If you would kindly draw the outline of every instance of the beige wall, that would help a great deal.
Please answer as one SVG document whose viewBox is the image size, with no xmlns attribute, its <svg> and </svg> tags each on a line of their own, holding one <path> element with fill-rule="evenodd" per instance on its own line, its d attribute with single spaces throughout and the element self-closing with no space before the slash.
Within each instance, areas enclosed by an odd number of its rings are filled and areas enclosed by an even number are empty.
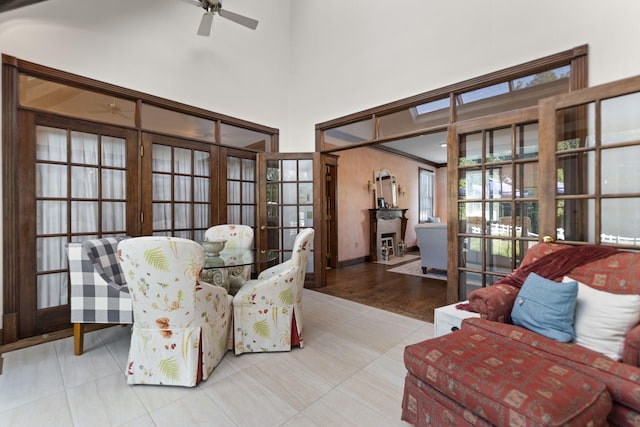
<svg viewBox="0 0 640 427">
<path fill-rule="evenodd" d="M 405 242 L 408 246 L 416 246 L 416 240 L 414 228 L 418 221 L 418 168 L 436 171 L 436 215 L 445 220 L 446 216 L 446 168 L 435 169 L 431 166 L 369 148 L 359 148 L 339 152 L 338 169 L 338 199 L 337 203 L 338 229 L 338 261 L 358 259 L 369 255 L 369 209 L 374 207 L 374 194 L 368 191 L 368 181 L 373 181 L 373 174 L 375 170 L 386 169 L 396 176 L 397 182 L 405 192 L 405 196 L 398 196 L 398 208 L 408 208 L 406 215 L 408 221 Z"/>
</svg>

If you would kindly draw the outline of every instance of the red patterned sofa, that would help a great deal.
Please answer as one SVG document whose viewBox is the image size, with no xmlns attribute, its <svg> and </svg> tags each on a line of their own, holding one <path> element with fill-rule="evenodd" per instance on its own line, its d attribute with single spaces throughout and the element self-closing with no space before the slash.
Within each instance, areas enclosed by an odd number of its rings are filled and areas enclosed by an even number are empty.
<svg viewBox="0 0 640 427">
<path fill-rule="evenodd" d="M 579 344 L 575 342 L 562 343 L 511 323 L 512 307 L 522 301 L 516 299 L 521 288 L 506 282 L 477 290 L 468 296 L 471 309 L 481 314 L 481 319 L 464 319 L 460 331 L 409 346 L 405 350 L 405 364 L 408 371 L 405 383 L 402 419 L 415 425 L 591 425 L 640 426 L 640 326 L 636 323 L 620 340 L 621 357 L 619 361 Z M 603 258 L 584 263 L 553 279 L 560 282 L 566 276 L 589 287 L 635 301 L 640 292 L 640 253 L 618 251 Z M 541 242 L 528 250 L 520 268 L 513 273 L 526 270 L 550 253 L 545 259 L 561 258 L 559 252 L 571 246 Z M 610 310 L 602 320 L 597 314 L 590 317 L 589 321 L 597 320 L 604 325 L 615 324 L 622 314 Z M 632 309 L 640 312 L 640 305 L 632 302 Z"/>
</svg>

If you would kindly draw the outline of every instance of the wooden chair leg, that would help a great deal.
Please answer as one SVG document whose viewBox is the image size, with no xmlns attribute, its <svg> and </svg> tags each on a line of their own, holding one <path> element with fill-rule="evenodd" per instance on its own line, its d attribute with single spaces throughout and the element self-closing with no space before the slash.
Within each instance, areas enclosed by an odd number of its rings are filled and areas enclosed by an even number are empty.
<svg viewBox="0 0 640 427">
<path fill-rule="evenodd" d="M 83 352 L 84 324 L 82 323 L 74 323 L 74 355 L 81 355 Z"/>
</svg>

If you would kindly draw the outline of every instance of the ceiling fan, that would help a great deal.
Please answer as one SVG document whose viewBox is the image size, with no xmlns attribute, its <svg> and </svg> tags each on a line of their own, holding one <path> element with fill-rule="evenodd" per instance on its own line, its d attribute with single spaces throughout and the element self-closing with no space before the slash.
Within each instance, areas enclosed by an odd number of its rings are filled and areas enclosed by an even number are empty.
<svg viewBox="0 0 640 427">
<path fill-rule="evenodd" d="M 90 110 L 89 113 L 96 114 L 108 114 L 117 115 L 123 118 L 130 120 L 131 118 L 124 113 L 132 113 L 132 111 L 123 111 L 122 107 L 117 103 L 115 97 L 112 102 L 107 103 L 103 104 L 101 102 L 99 109 L 95 110 Z"/>
<path fill-rule="evenodd" d="M 223 9 L 221 0 L 192 0 L 196 2 L 206 11 L 202 18 L 198 29 L 197 34 L 203 36 L 210 36 L 214 14 L 217 13 L 222 17 L 244 26 L 253 30 L 257 29 L 258 22 L 257 20 Z"/>
</svg>

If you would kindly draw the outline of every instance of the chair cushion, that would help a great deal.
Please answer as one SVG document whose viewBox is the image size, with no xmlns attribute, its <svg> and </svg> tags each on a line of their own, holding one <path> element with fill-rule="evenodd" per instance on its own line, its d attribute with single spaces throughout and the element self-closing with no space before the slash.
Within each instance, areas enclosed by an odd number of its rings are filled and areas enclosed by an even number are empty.
<svg viewBox="0 0 640 427">
<path fill-rule="evenodd" d="M 114 283 L 125 288 L 121 290 L 128 292 L 126 288 L 126 279 L 119 263 L 117 256 L 117 249 L 118 243 L 125 238 L 122 237 L 105 238 L 88 240 L 82 243 L 84 249 L 88 255 L 90 261 L 98 267 L 97 270 L 105 281 Z"/>
<path fill-rule="evenodd" d="M 473 413 L 495 425 L 526 425 L 599 426 L 606 425 L 606 418 L 612 407 L 611 397 L 604 383 L 598 380 L 519 348 L 477 333 L 463 329 L 447 335 L 407 346 L 404 353 L 404 361 L 409 373 Z"/>
<path fill-rule="evenodd" d="M 576 300 L 578 291 L 578 286 L 576 282 L 560 283 L 546 279 L 534 273 L 530 273 L 527 277 L 515 300 L 511 314 L 512 323 L 561 342 L 570 342 L 575 337 L 574 325 Z"/>
</svg>

